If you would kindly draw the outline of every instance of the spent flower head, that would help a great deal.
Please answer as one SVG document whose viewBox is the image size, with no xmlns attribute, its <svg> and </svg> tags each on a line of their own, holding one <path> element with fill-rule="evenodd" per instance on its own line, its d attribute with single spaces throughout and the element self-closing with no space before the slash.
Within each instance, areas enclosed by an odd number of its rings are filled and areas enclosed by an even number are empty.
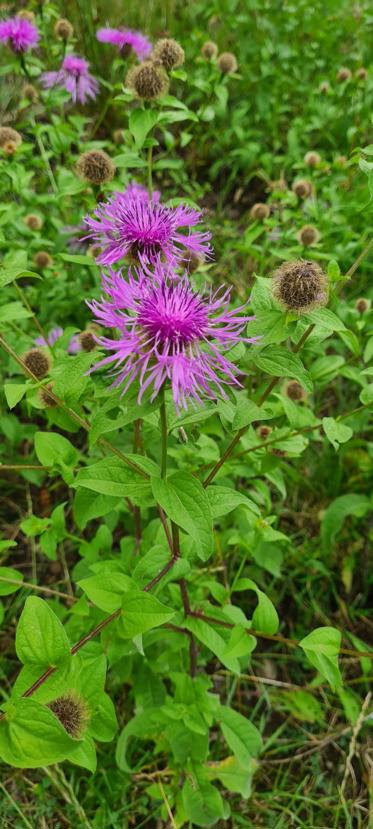
<svg viewBox="0 0 373 829">
<path fill-rule="evenodd" d="M 31 348 L 23 356 L 23 361 L 27 369 L 39 380 L 44 378 L 49 372 L 51 365 L 51 361 L 47 352 L 40 348 Z"/>
<path fill-rule="evenodd" d="M 0 22 L 0 42 L 4 43 L 9 45 L 13 52 L 23 54 L 36 46 L 39 40 L 39 34 L 37 28 L 27 19 L 18 16 Z"/>
<path fill-rule="evenodd" d="M 139 32 L 127 29 L 119 29 L 107 27 L 98 30 L 96 33 L 97 40 L 104 43 L 109 43 L 116 46 L 119 50 L 125 53 L 132 50 L 141 61 L 147 58 L 150 54 L 152 49 L 152 45 L 147 37 Z"/>
<path fill-rule="evenodd" d="M 255 338 L 246 338 L 244 332 L 247 322 L 254 318 L 243 315 L 244 308 L 229 309 L 230 291 L 223 287 L 204 296 L 194 290 L 186 276 L 177 278 L 175 274 L 166 274 L 159 262 L 153 273 L 139 269 L 134 276 L 129 270 L 127 279 L 110 269 L 110 275 L 103 275 L 104 296 L 99 300 L 88 303 L 98 324 L 116 330 L 116 338 L 97 337 L 98 344 L 110 353 L 93 368 L 112 365 L 113 387 L 122 387 L 123 395 L 134 381 L 139 384 L 139 402 L 147 388 L 152 389 L 151 400 L 155 398 L 165 383 L 170 383 L 176 409 L 186 408 L 191 400 L 201 405 L 203 398 L 226 397 L 225 386 L 239 386 L 236 367 L 224 353 L 240 342 L 253 342 Z"/>
<path fill-rule="evenodd" d="M 79 176 L 94 184 L 100 185 L 112 179 L 115 173 L 115 166 L 112 160 L 107 153 L 99 149 L 93 149 L 85 152 L 79 157 L 76 166 L 77 171 Z"/>
<path fill-rule="evenodd" d="M 169 81 L 166 73 L 163 67 L 150 60 L 146 60 L 141 64 L 131 68 L 127 74 L 125 84 L 137 97 L 146 100 L 153 100 L 158 98 L 167 93 L 169 85 Z"/>
<path fill-rule="evenodd" d="M 318 307 L 324 306 L 328 300 L 328 280 L 321 267 L 315 262 L 301 259 L 283 263 L 274 273 L 272 279 L 272 291 L 275 298 L 285 310 L 300 313 L 306 313 Z"/>
<path fill-rule="evenodd" d="M 22 144 L 22 137 L 20 133 L 11 127 L 5 126 L 0 126 L 0 148 L 2 148 L 10 141 L 16 144 L 17 147 Z"/>
<path fill-rule="evenodd" d="M 235 73 L 238 69 L 238 65 L 237 60 L 234 54 L 229 52 L 223 52 L 218 56 L 217 63 L 218 67 L 223 74 L 231 74 Z"/>
<path fill-rule="evenodd" d="M 87 705 L 84 699 L 74 691 L 70 691 L 65 694 L 48 703 L 48 707 L 55 715 L 59 720 L 69 735 L 74 738 L 79 739 L 83 736 L 89 721 L 89 713 Z"/>
<path fill-rule="evenodd" d="M 171 71 L 172 69 L 182 65 L 185 59 L 185 54 L 183 49 L 178 42 L 170 38 L 162 38 L 156 42 L 155 46 L 152 53 L 152 60 L 160 62 L 167 72 Z"/>
<path fill-rule="evenodd" d="M 201 49 L 201 54 L 205 59 L 210 60 L 216 58 L 218 54 L 218 48 L 217 44 L 212 41 L 206 41 L 203 45 Z"/>
<path fill-rule="evenodd" d="M 74 103 L 78 102 L 85 104 L 89 98 L 95 99 L 98 93 L 99 85 L 98 81 L 89 72 L 89 63 L 84 59 L 75 55 L 67 55 L 64 59 L 61 67 L 58 71 L 46 72 L 41 75 L 41 83 L 45 89 L 57 86 L 64 88 L 69 92 Z"/>
<path fill-rule="evenodd" d="M 269 217 L 270 213 L 270 206 L 265 203 L 257 203 L 252 206 L 250 212 L 250 216 L 252 219 L 261 221 Z"/>
<path fill-rule="evenodd" d="M 66 41 L 72 37 L 74 33 L 74 29 L 70 21 L 64 18 L 61 18 L 56 21 L 54 28 L 54 33 L 56 37 L 62 40 Z"/>
</svg>

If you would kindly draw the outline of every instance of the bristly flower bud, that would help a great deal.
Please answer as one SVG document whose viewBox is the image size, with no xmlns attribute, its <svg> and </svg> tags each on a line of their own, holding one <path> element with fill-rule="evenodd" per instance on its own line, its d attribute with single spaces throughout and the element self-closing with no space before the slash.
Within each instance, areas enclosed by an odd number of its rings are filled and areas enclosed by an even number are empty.
<svg viewBox="0 0 373 829">
<path fill-rule="evenodd" d="M 235 73 L 238 69 L 238 65 L 237 60 L 234 54 L 229 52 L 224 52 L 219 55 L 217 60 L 217 64 L 220 70 L 224 74 L 231 74 Z"/>
<path fill-rule="evenodd" d="M 272 279 L 272 291 L 275 298 L 285 310 L 300 313 L 306 313 L 316 308 L 324 306 L 328 300 L 328 283 L 327 278 L 321 267 L 315 262 L 300 259 L 283 263 L 274 273 Z"/>
<path fill-rule="evenodd" d="M 122 129 L 118 128 L 119 129 L 114 130 L 112 137 L 113 138 L 113 142 L 117 145 L 123 143 L 124 139 L 124 132 Z"/>
<path fill-rule="evenodd" d="M 359 80 L 366 80 L 368 76 L 368 72 L 366 68 L 364 67 L 360 67 L 360 68 L 356 70 L 355 77 Z"/>
<path fill-rule="evenodd" d="M 372 304 L 370 299 L 362 298 L 358 298 L 355 304 L 355 307 L 357 311 L 361 314 L 363 314 L 370 310 Z"/>
<path fill-rule="evenodd" d="M 92 330 L 85 330 L 78 335 L 78 339 L 80 344 L 83 351 L 89 352 L 95 349 L 97 344 Z"/>
<path fill-rule="evenodd" d="M 29 10 L 25 9 L 19 11 L 16 16 L 19 18 L 29 21 L 30 23 L 34 23 L 35 21 L 35 13 Z"/>
<path fill-rule="evenodd" d="M 10 156 L 14 155 L 17 150 L 18 146 L 16 142 L 11 140 L 8 141 L 3 144 L 2 149 L 2 150 L 6 155 Z"/>
<path fill-rule="evenodd" d="M 256 429 L 256 433 L 260 439 L 265 440 L 268 438 L 272 431 L 272 427 L 268 425 L 264 424 L 262 425 L 261 425 Z"/>
<path fill-rule="evenodd" d="M 74 33 L 74 29 L 72 25 L 69 20 L 62 18 L 56 21 L 54 28 L 54 33 L 56 37 L 65 41 L 70 40 Z"/>
<path fill-rule="evenodd" d="M 291 400 L 295 402 L 301 402 L 306 400 L 307 396 L 305 391 L 301 385 L 297 380 L 289 380 L 283 387 L 283 393 Z"/>
<path fill-rule="evenodd" d="M 304 225 L 297 234 L 297 240 L 304 246 L 310 246 L 317 243 L 320 238 L 320 234 L 318 230 L 314 226 L 310 225 Z"/>
<path fill-rule="evenodd" d="M 130 88 L 139 98 L 146 100 L 153 100 L 158 98 L 167 93 L 169 85 L 168 77 L 162 66 L 156 64 L 149 60 L 129 69 L 126 79 L 126 86 Z"/>
<path fill-rule="evenodd" d="M 312 192 L 312 186 L 311 182 L 305 179 L 299 179 L 294 182 L 292 186 L 292 190 L 298 198 L 304 199 L 310 196 Z"/>
<path fill-rule="evenodd" d="M 43 379 L 49 372 L 51 366 L 51 362 L 47 352 L 45 350 L 38 348 L 32 348 L 25 353 L 22 359 L 27 369 L 39 380 Z"/>
<path fill-rule="evenodd" d="M 325 80 L 319 84 L 319 92 L 324 95 L 327 94 L 331 91 L 331 87 L 329 82 Z"/>
<path fill-rule="evenodd" d="M 218 48 L 217 44 L 212 41 L 206 41 L 203 45 L 201 49 L 201 53 L 204 58 L 208 60 L 215 59 L 218 54 Z"/>
<path fill-rule="evenodd" d="M 26 225 L 30 230 L 37 231 L 41 229 L 43 224 L 41 219 L 38 215 L 34 214 L 28 214 L 25 218 L 24 220 Z"/>
<path fill-rule="evenodd" d="M 52 394 L 48 393 L 53 391 L 53 384 L 51 383 L 45 387 L 41 387 L 38 392 L 40 400 L 44 406 L 50 408 L 57 407 L 58 405 L 57 401 L 50 395 Z"/>
<path fill-rule="evenodd" d="M 27 99 L 28 100 L 33 103 L 37 101 L 38 99 L 38 92 L 36 88 L 31 84 L 29 83 L 25 83 L 22 89 L 22 97 Z"/>
<path fill-rule="evenodd" d="M 19 132 L 14 129 L 10 127 L 4 126 L 0 127 L 0 148 L 4 148 L 4 146 L 9 142 L 13 142 L 18 148 L 22 143 L 22 137 Z"/>
<path fill-rule="evenodd" d="M 115 173 L 115 166 L 111 158 L 102 150 L 96 150 L 92 149 L 85 152 L 79 157 L 76 164 L 76 168 L 79 176 L 93 184 L 100 185 L 111 180 Z"/>
<path fill-rule="evenodd" d="M 176 40 L 169 38 L 162 38 L 156 42 L 155 46 L 151 55 L 151 59 L 157 62 L 159 61 L 168 73 L 174 68 L 182 65 L 185 60 L 185 54 L 183 49 Z"/>
<path fill-rule="evenodd" d="M 345 82 L 351 79 L 352 75 L 351 70 L 346 67 L 342 67 L 338 70 L 337 75 L 337 80 L 341 82 Z"/>
<path fill-rule="evenodd" d="M 339 156 L 335 158 L 335 163 L 339 165 L 338 166 L 344 167 L 346 164 L 348 160 L 346 156 L 342 155 Z"/>
<path fill-rule="evenodd" d="M 270 213 L 270 206 L 265 203 L 257 203 L 252 206 L 250 213 L 250 217 L 255 220 L 261 221 L 269 217 Z"/>
<path fill-rule="evenodd" d="M 87 705 L 84 699 L 77 693 L 73 691 L 69 692 L 59 697 L 48 704 L 49 709 L 54 713 L 70 736 L 77 739 L 82 737 L 88 724 L 89 718 L 89 713 Z"/>
<path fill-rule="evenodd" d="M 51 257 L 48 252 L 44 251 L 40 251 L 34 255 L 33 260 L 36 266 L 41 270 L 43 270 L 52 265 L 53 261 Z"/>
<path fill-rule="evenodd" d="M 305 164 L 310 167 L 315 167 L 319 165 L 321 161 L 321 158 L 318 152 L 314 151 L 310 151 L 305 154 L 304 159 Z"/>
</svg>

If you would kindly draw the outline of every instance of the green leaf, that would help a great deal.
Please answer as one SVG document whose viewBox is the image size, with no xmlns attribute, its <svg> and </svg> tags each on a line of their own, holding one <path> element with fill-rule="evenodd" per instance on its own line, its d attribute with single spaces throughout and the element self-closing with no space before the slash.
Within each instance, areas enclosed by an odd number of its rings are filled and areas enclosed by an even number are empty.
<svg viewBox="0 0 373 829">
<path fill-rule="evenodd" d="M 213 653 L 214 653 L 226 668 L 236 674 L 240 674 L 240 665 L 237 657 L 229 653 L 226 640 L 217 632 L 212 625 L 202 619 L 189 616 L 184 620 L 184 626 L 194 634 L 199 641 Z"/>
<path fill-rule="evenodd" d="M 219 791 L 205 778 L 206 772 L 202 772 L 186 778 L 182 791 L 182 799 L 187 819 L 198 827 L 210 827 L 225 816 L 224 805 Z"/>
<path fill-rule="evenodd" d="M 325 551 L 331 551 L 336 538 L 346 518 L 351 515 L 359 517 L 362 517 L 371 510 L 371 505 L 369 499 L 363 494 L 348 493 L 335 499 L 326 509 L 322 519 L 321 528 L 321 536 L 323 547 Z"/>
<path fill-rule="evenodd" d="M 140 634 L 166 623 L 172 619 L 175 613 L 172 609 L 168 608 L 152 595 L 141 591 L 132 590 L 123 595 L 122 600 L 121 632 L 128 638 L 132 638 Z"/>
<path fill-rule="evenodd" d="M 159 118 L 159 114 L 157 111 L 148 109 L 146 110 L 138 108 L 131 111 L 129 118 L 129 129 L 135 141 L 136 149 L 140 150 L 142 147 L 148 134 L 156 124 Z"/>
<path fill-rule="evenodd" d="M 73 469 L 76 465 L 79 456 L 78 452 L 68 439 L 57 433 L 49 432 L 36 432 L 35 437 L 35 451 L 38 459 L 42 465 L 53 467 L 61 471 L 61 475 L 67 484 L 70 485 L 73 479 Z"/>
<path fill-rule="evenodd" d="M 119 571 L 111 571 L 107 572 L 100 572 L 96 575 L 83 579 L 78 582 L 79 587 L 83 590 L 87 597 L 91 601 L 99 608 L 107 613 L 111 613 L 117 610 L 121 607 L 123 595 L 129 591 L 133 586 L 133 582 L 131 578 Z"/>
<path fill-rule="evenodd" d="M 280 700 L 296 719 L 306 722 L 315 723 L 319 723 L 323 721 L 324 717 L 322 708 L 318 700 L 310 692 L 299 690 L 295 691 L 285 692 L 281 694 Z"/>
<path fill-rule="evenodd" d="M 327 308 L 320 308 L 307 313 L 306 318 L 310 323 L 324 327 L 333 331 L 346 331 L 346 328 L 344 324 L 334 312 Z"/>
<path fill-rule="evenodd" d="M 91 268 L 94 267 L 98 267 L 93 257 L 91 256 L 79 254 L 74 254 L 58 253 L 58 257 L 64 261 L 77 264 L 84 265 Z"/>
<path fill-rule="evenodd" d="M 71 657 L 69 641 L 63 626 L 46 601 L 37 597 L 32 596 L 27 598 L 17 627 L 16 638 L 16 652 L 18 657 L 23 664 L 50 667 L 60 666 L 70 661 Z"/>
<path fill-rule="evenodd" d="M 237 405 L 232 424 L 232 429 L 235 431 L 240 429 L 249 425 L 254 421 L 260 421 L 271 418 L 273 414 L 271 410 L 266 410 L 262 407 L 257 406 L 253 401 L 248 399 L 246 393 L 236 395 L 237 401 Z"/>
<path fill-rule="evenodd" d="M 26 319 L 32 317 L 32 313 L 25 308 L 21 302 L 17 301 L 3 304 L 0 310 L 0 323 L 8 323 L 15 322 L 18 320 Z"/>
<path fill-rule="evenodd" d="M 333 690 L 342 684 L 342 679 L 339 671 L 338 662 L 338 657 L 341 641 L 341 633 L 337 629 L 330 627 L 321 627 L 314 630 L 308 635 L 301 640 L 298 644 L 304 651 L 309 661 L 328 682 Z"/>
<path fill-rule="evenodd" d="M 76 749 L 78 742 L 69 735 L 60 722 L 51 710 L 30 698 L 21 698 L 6 704 L 3 708 L 6 714 L 6 718 L 0 722 L 0 755 L 5 762 L 17 768 L 35 768 L 60 762 L 66 758 Z"/>
<path fill-rule="evenodd" d="M 345 713 L 346 719 L 354 725 L 357 721 L 359 717 L 361 710 L 361 703 L 358 696 L 354 694 L 352 690 L 347 688 L 338 688 L 337 692 Z"/>
<path fill-rule="evenodd" d="M 213 520 L 231 512 L 239 506 L 245 506 L 253 513 L 260 516 L 260 511 L 257 505 L 242 493 L 228 487 L 215 485 L 207 487 L 207 494 L 210 505 Z"/>
<path fill-rule="evenodd" d="M 262 739 L 258 730 L 246 717 L 226 706 L 221 705 L 218 710 L 218 717 L 225 740 L 239 762 L 244 767 L 250 769 L 252 764 L 252 758 L 258 754 L 262 747 Z"/>
<path fill-rule="evenodd" d="M 212 552 L 213 547 L 212 520 L 210 505 L 207 494 L 199 480 L 191 474 L 186 472 L 179 472 L 164 480 L 160 478 L 152 478 L 151 483 L 154 497 L 164 510 L 166 515 L 190 535 L 196 544 L 198 556 L 204 561 L 208 559 Z"/>
<path fill-rule="evenodd" d="M 23 383 L 4 383 L 4 391 L 7 402 L 10 409 L 14 408 L 20 401 L 23 397 L 26 392 L 27 388 L 27 384 Z"/>
<path fill-rule="evenodd" d="M 256 647 L 257 641 L 254 636 L 252 636 L 248 633 L 247 629 L 240 625 L 235 625 L 231 632 L 230 637 L 225 649 L 224 654 L 225 658 L 240 658 L 244 656 L 248 656 Z"/>
<path fill-rule="evenodd" d="M 41 278 L 39 274 L 35 273 L 24 268 L 6 268 L 0 270 L 0 287 L 3 287 L 11 283 L 17 279 L 23 277 L 39 279 Z"/>
<path fill-rule="evenodd" d="M 362 390 L 362 391 L 360 395 L 360 400 L 364 405 L 369 406 L 373 403 L 373 383 L 368 385 Z"/>
<path fill-rule="evenodd" d="M 335 449 L 338 450 L 340 445 L 348 441 L 353 435 L 353 431 L 350 427 L 343 424 L 330 417 L 324 417 L 322 420 L 323 429 L 328 439 Z"/>
<path fill-rule="evenodd" d="M 280 346 L 268 346 L 255 353 L 255 363 L 260 370 L 272 376 L 279 377 L 288 377 L 297 379 L 308 392 L 312 392 L 313 386 L 311 378 L 307 370 L 305 369 L 299 356 Z"/>
<path fill-rule="evenodd" d="M 106 458 L 95 463 L 80 469 L 75 479 L 74 487 L 84 487 L 104 495 L 110 496 L 135 498 L 140 500 L 150 493 L 150 484 L 146 477 L 133 470 L 117 457 Z"/>
<path fill-rule="evenodd" d="M 15 569 L 9 567 L 0 567 L 0 596 L 10 595 L 14 593 L 19 590 L 22 585 L 23 577 L 21 573 Z M 17 584 L 12 584 L 11 582 L 21 582 Z"/>
<path fill-rule="evenodd" d="M 264 592 L 260 590 L 252 580 L 247 578 L 243 578 L 238 580 L 234 586 L 234 591 L 252 590 L 257 594 L 258 603 L 252 617 L 252 626 L 257 630 L 272 635 L 278 630 L 279 624 L 279 620 L 277 612 L 273 604 Z"/>
</svg>

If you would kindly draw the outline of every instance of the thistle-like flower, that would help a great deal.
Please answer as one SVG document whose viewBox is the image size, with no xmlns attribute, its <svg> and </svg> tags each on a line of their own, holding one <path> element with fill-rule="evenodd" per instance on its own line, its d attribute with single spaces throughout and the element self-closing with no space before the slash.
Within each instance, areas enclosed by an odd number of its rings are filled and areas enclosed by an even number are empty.
<svg viewBox="0 0 373 829">
<path fill-rule="evenodd" d="M 307 224 L 302 227 L 297 234 L 297 239 L 299 243 L 306 247 L 316 244 L 320 239 L 320 234 L 318 230 L 313 225 Z"/>
<path fill-rule="evenodd" d="M 159 262 L 152 273 L 138 269 L 135 276 L 129 271 L 127 280 L 111 269 L 109 276 L 103 275 L 104 296 L 98 301 L 88 302 L 98 324 L 116 330 L 117 338 L 97 337 L 97 344 L 111 353 L 98 362 L 94 369 L 112 364 L 113 387 L 123 386 L 123 395 L 134 381 L 139 383 L 139 402 L 147 388 L 152 388 L 151 400 L 155 398 L 164 384 L 169 381 L 176 409 L 186 408 L 191 400 L 201 405 L 203 398 L 226 397 L 225 386 L 239 385 L 236 368 L 224 353 L 240 342 L 252 342 L 257 338 L 247 338 L 243 333 L 247 323 L 254 318 L 242 315 L 243 307 L 229 310 L 230 291 L 221 288 L 205 297 L 193 290 L 186 275 L 178 279 L 175 274 L 166 274 Z"/>
<path fill-rule="evenodd" d="M 152 50 L 152 45 L 146 36 L 136 31 L 125 29 L 106 28 L 99 29 L 96 33 L 97 40 L 104 43 L 109 43 L 116 46 L 119 50 L 125 53 L 132 50 L 141 61 L 148 57 Z"/>
<path fill-rule="evenodd" d="M 58 71 L 46 72 L 41 75 L 41 83 L 45 89 L 57 86 L 64 88 L 69 92 L 74 103 L 78 100 L 80 103 L 85 104 L 89 98 L 95 99 L 97 95 L 99 87 L 99 82 L 89 72 L 89 63 L 83 58 L 73 55 L 67 55 L 64 59 L 61 67 Z"/>
<path fill-rule="evenodd" d="M 27 369 L 39 380 L 44 378 L 49 372 L 51 366 L 51 362 L 48 353 L 39 348 L 31 348 L 23 356 L 23 361 Z"/>
<path fill-rule="evenodd" d="M 19 132 L 11 127 L 5 126 L 0 126 L 0 148 L 2 148 L 9 142 L 14 142 L 18 148 L 22 143 L 22 137 Z"/>
<path fill-rule="evenodd" d="M 229 52 L 223 52 L 218 56 L 217 63 L 218 67 L 223 74 L 232 74 L 238 71 L 238 65 L 237 60 L 234 54 Z"/>
<path fill-rule="evenodd" d="M 269 217 L 270 213 L 270 206 L 265 203 L 257 203 L 252 206 L 250 213 L 250 217 L 255 220 L 261 221 Z"/>
<path fill-rule="evenodd" d="M 218 48 L 217 44 L 212 41 L 206 41 L 203 45 L 201 49 L 201 54 L 205 59 L 210 60 L 216 58 L 218 54 Z"/>
<path fill-rule="evenodd" d="M 24 53 L 36 46 L 39 40 L 39 34 L 37 28 L 28 20 L 18 16 L 0 22 L 0 42 L 8 44 L 14 53 Z"/>
<path fill-rule="evenodd" d="M 115 166 L 112 160 L 107 153 L 99 149 L 93 149 L 85 152 L 79 157 L 76 166 L 77 171 L 79 176 L 92 183 L 98 185 L 102 184 L 112 179 L 115 173 Z"/>
<path fill-rule="evenodd" d="M 43 270 L 51 266 L 53 262 L 52 258 L 47 251 L 39 251 L 34 255 L 33 260 L 36 266 L 41 270 Z"/>
<path fill-rule="evenodd" d="M 64 332 L 62 327 L 57 326 L 50 330 L 46 338 L 42 337 L 35 338 L 36 345 L 43 346 L 52 346 L 62 337 Z"/>
<path fill-rule="evenodd" d="M 139 98 L 145 100 L 154 100 L 167 93 L 169 86 L 169 82 L 168 77 L 162 65 L 154 62 L 150 60 L 146 60 L 140 65 L 132 67 L 127 74 L 125 82 L 126 86 Z"/>
<path fill-rule="evenodd" d="M 274 297 L 285 310 L 300 313 L 306 313 L 327 303 L 328 299 L 328 283 L 327 278 L 321 267 L 314 261 L 299 260 L 285 262 L 274 272 L 272 280 L 272 289 Z"/>
<path fill-rule="evenodd" d="M 283 387 L 283 394 L 287 397 L 294 402 L 303 402 L 307 399 L 307 395 L 305 391 L 301 385 L 297 380 L 293 379 L 286 382 Z"/>
<path fill-rule="evenodd" d="M 80 695 L 72 691 L 70 691 L 64 695 L 59 697 L 48 704 L 48 708 L 54 713 L 70 736 L 79 740 L 83 735 L 89 722 L 89 713 L 87 705 L 85 701 Z"/>
<path fill-rule="evenodd" d="M 72 37 L 74 33 L 74 29 L 70 21 L 64 18 L 61 18 L 56 21 L 54 28 L 54 33 L 56 37 L 64 41 L 66 41 Z"/>
<path fill-rule="evenodd" d="M 148 194 L 133 184 L 137 191 L 117 193 L 106 202 L 100 204 L 94 211 L 93 217 L 87 216 L 85 221 L 89 228 L 88 237 L 103 248 L 96 260 L 104 265 L 111 265 L 127 256 L 146 264 L 156 263 L 160 255 L 171 266 L 188 254 L 194 253 L 206 256 L 212 255 L 209 241 L 212 234 L 192 229 L 201 221 L 201 212 L 184 205 L 176 207 L 166 207 L 158 201 L 150 200 Z M 180 232 L 186 228 L 186 233 Z"/>
<path fill-rule="evenodd" d="M 185 58 L 185 54 L 183 49 L 178 42 L 170 38 L 162 38 L 156 42 L 152 55 L 152 60 L 159 61 L 166 70 L 168 72 L 184 63 Z"/>
<path fill-rule="evenodd" d="M 318 152 L 314 151 L 310 151 L 305 154 L 304 159 L 305 164 L 310 167 L 315 167 L 320 164 L 321 160 L 320 154 Z"/>
</svg>

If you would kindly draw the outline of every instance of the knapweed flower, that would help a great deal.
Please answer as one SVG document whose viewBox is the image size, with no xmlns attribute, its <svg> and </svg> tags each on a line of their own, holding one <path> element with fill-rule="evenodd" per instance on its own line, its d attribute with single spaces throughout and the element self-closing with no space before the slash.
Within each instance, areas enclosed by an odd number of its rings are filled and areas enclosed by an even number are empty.
<svg viewBox="0 0 373 829">
<path fill-rule="evenodd" d="M 296 237 L 300 244 L 307 247 L 317 243 L 320 239 L 320 234 L 318 230 L 312 225 L 308 224 L 303 226 L 299 231 L 296 236 Z"/>
<path fill-rule="evenodd" d="M 36 46 L 39 40 L 39 34 L 37 28 L 28 20 L 17 16 L 0 22 L 0 42 L 8 44 L 14 53 L 24 53 Z"/>
<path fill-rule="evenodd" d="M 311 182 L 306 179 L 299 179 L 294 182 L 293 181 L 292 190 L 298 198 L 304 199 L 309 197 L 312 193 L 312 186 Z"/>
<path fill-rule="evenodd" d="M 321 160 L 320 154 L 318 152 L 314 151 L 310 151 L 305 154 L 304 159 L 305 164 L 310 167 L 315 167 L 320 164 Z"/>
<path fill-rule="evenodd" d="M 283 263 L 274 273 L 272 279 L 272 291 L 275 298 L 286 311 L 292 311 L 298 313 L 306 313 L 325 305 L 328 300 L 328 280 L 321 267 L 315 262 L 300 259 Z"/>
<path fill-rule="evenodd" d="M 49 333 L 46 338 L 42 337 L 35 338 L 35 343 L 40 346 L 52 346 L 62 337 L 64 332 L 62 327 L 56 326 L 55 328 L 51 329 Z"/>
<path fill-rule="evenodd" d="M 0 126 L 0 148 L 2 148 L 10 141 L 16 144 L 17 147 L 22 144 L 22 137 L 20 133 L 11 127 L 5 126 Z"/>
<path fill-rule="evenodd" d="M 157 64 L 150 60 L 146 60 L 140 65 L 131 67 L 126 77 L 125 84 L 137 97 L 146 100 L 154 100 L 167 93 L 169 86 L 169 82 L 167 74 L 161 64 Z"/>
<path fill-rule="evenodd" d="M 41 229 L 43 224 L 42 219 L 36 214 L 28 214 L 24 219 L 24 221 L 26 225 L 29 229 L 33 231 L 37 231 Z"/>
<path fill-rule="evenodd" d="M 139 32 L 125 29 L 107 28 L 101 28 L 96 33 L 97 40 L 104 43 L 109 43 L 115 46 L 121 51 L 127 52 L 133 50 L 139 59 L 143 60 L 148 57 L 152 50 L 152 46 L 148 38 Z"/>
<path fill-rule="evenodd" d="M 23 362 L 27 369 L 39 380 L 44 378 L 48 374 L 51 367 L 51 362 L 48 353 L 39 348 L 31 348 L 23 356 Z"/>
<path fill-rule="evenodd" d="M 241 315 L 245 308 L 229 309 L 230 289 L 220 288 L 205 297 L 193 290 L 187 277 L 166 274 L 159 262 L 150 278 L 146 272 L 138 270 L 135 276 L 129 271 L 127 280 L 110 268 L 110 275 L 103 275 L 103 286 L 106 296 L 88 303 L 98 324 L 117 330 L 117 338 L 97 337 L 97 343 L 111 353 L 98 362 L 93 369 L 113 365 L 112 373 L 115 377 L 112 387 L 123 387 L 123 395 L 135 380 L 139 385 L 138 401 L 148 388 L 152 389 L 151 400 L 155 398 L 164 384 L 169 380 L 176 409 L 187 408 L 188 402 L 202 403 L 203 398 L 215 399 L 226 396 L 225 387 L 233 385 L 240 386 L 235 365 L 224 354 L 239 342 L 253 342 L 255 338 L 247 339 L 243 333 L 247 323 L 252 317 Z"/>
<path fill-rule="evenodd" d="M 102 253 L 97 257 L 97 261 L 104 265 L 110 265 L 127 256 L 147 264 L 157 262 L 160 256 L 171 265 L 182 259 L 185 254 L 195 253 L 207 256 L 211 255 L 210 239 L 212 234 L 194 229 L 201 219 L 201 212 L 184 205 L 169 207 L 148 198 L 136 185 L 136 193 L 128 195 L 128 191 L 116 194 L 106 202 L 100 204 L 94 211 L 93 217 L 87 216 L 85 221 L 89 228 L 88 238 L 92 239 L 103 248 Z"/>
<path fill-rule="evenodd" d="M 284 384 L 283 389 L 283 394 L 287 397 L 294 402 L 302 402 L 307 399 L 307 395 L 305 391 L 301 385 L 297 380 L 289 380 Z"/>
<path fill-rule="evenodd" d="M 166 70 L 168 72 L 184 63 L 185 58 L 185 54 L 183 49 L 178 42 L 171 38 L 163 38 L 158 40 L 152 53 L 152 60 L 156 62 L 159 61 Z"/>
<path fill-rule="evenodd" d="M 224 52 L 219 55 L 217 62 L 218 66 L 220 70 L 223 74 L 232 74 L 238 71 L 238 65 L 237 60 L 234 54 L 229 52 Z"/>
<path fill-rule="evenodd" d="M 355 305 L 355 309 L 361 314 L 363 314 L 370 310 L 372 304 L 370 299 L 364 298 L 358 298 L 356 301 Z"/>
<path fill-rule="evenodd" d="M 201 53 L 204 58 L 210 60 L 216 58 L 218 54 L 218 48 L 217 44 L 212 41 L 206 41 L 203 45 L 201 49 Z"/>
<path fill-rule="evenodd" d="M 66 41 L 72 37 L 74 33 L 74 29 L 70 21 L 64 18 L 61 18 L 56 21 L 54 28 L 54 33 L 56 37 L 62 40 Z"/>
<path fill-rule="evenodd" d="M 87 727 L 89 720 L 89 714 L 88 707 L 84 699 L 76 691 L 69 691 L 69 692 L 48 703 L 48 707 L 55 715 L 59 720 L 65 729 L 73 738 L 80 739 L 83 735 Z"/>
<path fill-rule="evenodd" d="M 85 152 L 78 158 L 76 168 L 78 175 L 90 182 L 97 185 L 102 184 L 112 179 L 115 173 L 115 166 L 112 160 L 107 153 L 99 149 L 93 149 Z"/>
<path fill-rule="evenodd" d="M 252 206 L 250 213 L 250 217 L 255 220 L 261 221 L 269 217 L 270 213 L 270 206 L 265 203 L 257 203 Z"/>
<path fill-rule="evenodd" d="M 84 105 L 89 98 L 95 99 L 97 95 L 99 87 L 98 81 L 89 72 L 89 63 L 83 58 L 73 55 L 68 55 L 64 59 L 60 70 L 43 73 L 41 77 L 41 83 L 45 89 L 57 86 L 63 87 L 70 93 L 74 104 L 77 100 Z"/>
<path fill-rule="evenodd" d="M 46 268 L 50 267 L 53 263 L 52 258 L 47 251 L 39 251 L 34 255 L 33 260 L 35 264 L 40 270 L 44 270 Z"/>
</svg>

